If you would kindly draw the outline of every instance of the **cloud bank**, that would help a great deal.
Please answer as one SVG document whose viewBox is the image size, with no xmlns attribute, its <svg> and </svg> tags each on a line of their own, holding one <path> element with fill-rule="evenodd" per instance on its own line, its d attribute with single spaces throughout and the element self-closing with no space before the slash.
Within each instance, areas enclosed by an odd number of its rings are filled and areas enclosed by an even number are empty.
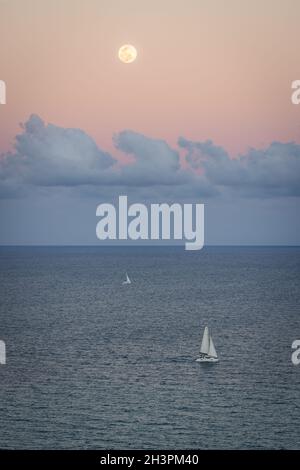
<svg viewBox="0 0 300 470">
<path fill-rule="evenodd" d="M 178 141 L 178 145 L 187 151 L 186 159 L 191 168 L 201 170 L 211 184 L 220 188 L 228 188 L 244 195 L 256 197 L 264 196 L 268 197 L 285 196 L 300 196 L 300 145 L 293 142 L 287 143 L 273 142 L 265 149 L 251 149 L 245 154 L 235 159 L 231 159 L 227 152 L 221 147 L 215 145 L 212 141 L 208 140 L 204 142 L 195 142 L 187 140 L 181 137 Z"/>
<path fill-rule="evenodd" d="M 14 151 L 0 156 L 0 197 L 7 198 L 23 196 L 29 188 L 62 187 L 73 188 L 84 187 L 104 191 L 133 189 L 141 194 L 153 194 L 180 198 L 221 196 L 231 194 L 249 197 L 277 197 L 300 196 L 300 145 L 293 142 L 287 143 L 274 142 L 264 149 L 252 149 L 233 160 L 225 149 L 208 140 L 203 142 L 192 141 L 180 136 L 177 149 L 173 149 L 163 140 L 154 139 L 126 129 L 113 137 L 115 148 L 133 157 L 133 163 L 123 165 L 112 155 L 99 148 L 93 139 L 80 129 L 68 129 L 50 124 L 45 124 L 39 116 L 33 114 L 22 127 L 22 132 L 16 136 Z M 180 164 L 180 153 L 184 153 L 186 165 Z"/>
<path fill-rule="evenodd" d="M 26 123 L 22 126 L 23 132 L 16 136 L 14 153 L 7 154 L 2 157 L 0 165 L 0 178 L 5 181 L 10 179 L 39 186 L 74 186 L 84 184 L 96 184 L 103 171 L 112 166 L 115 161 L 109 154 L 99 149 L 93 139 L 80 129 L 66 129 L 50 124 L 46 125 L 38 116 L 32 115 Z"/>
</svg>

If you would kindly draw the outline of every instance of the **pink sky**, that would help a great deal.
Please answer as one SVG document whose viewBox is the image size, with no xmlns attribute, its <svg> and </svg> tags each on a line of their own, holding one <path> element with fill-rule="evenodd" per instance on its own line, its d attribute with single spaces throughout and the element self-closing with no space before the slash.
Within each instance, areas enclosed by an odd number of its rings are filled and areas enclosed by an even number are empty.
<svg viewBox="0 0 300 470">
<path fill-rule="evenodd" d="M 0 0 L 0 79 L 5 80 L 7 88 L 7 104 L 0 107 L 0 152 L 9 149 L 18 130 L 18 124 L 27 120 L 31 113 L 36 113 L 44 120 L 60 126 L 81 128 L 93 137 L 101 148 L 112 151 L 112 134 L 125 129 L 131 129 L 152 137 L 165 139 L 174 146 L 180 135 L 193 140 L 211 139 L 234 155 L 250 147 L 262 147 L 273 141 L 300 141 L 300 107 L 291 104 L 291 81 L 300 78 L 299 55 L 300 0 L 144 0 L 53 0 L 49 1 L 29 0 Z M 125 43 L 133 43 L 138 51 L 138 61 L 129 65 L 122 64 L 117 57 L 118 47 Z"/>
</svg>

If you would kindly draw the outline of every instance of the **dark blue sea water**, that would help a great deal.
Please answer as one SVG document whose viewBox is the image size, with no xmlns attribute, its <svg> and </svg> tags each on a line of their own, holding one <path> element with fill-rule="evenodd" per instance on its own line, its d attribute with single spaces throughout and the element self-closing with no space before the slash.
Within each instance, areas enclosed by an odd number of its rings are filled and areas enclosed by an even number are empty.
<svg viewBox="0 0 300 470">
<path fill-rule="evenodd" d="M 294 339 L 300 339 L 300 248 L 205 248 L 198 252 L 187 252 L 182 248 L 140 248 L 62 247 L 58 248 L 0 248 L 0 339 L 5 340 L 7 349 L 7 365 L 0 365 L 0 448 L 17 448 L 177 449 L 192 448 L 300 448 L 300 368 L 291 363 L 291 344 Z M 218 364 L 205 366 L 195 362 L 205 324 L 210 327 L 220 359 Z M 121 286 L 126 270 L 134 282 L 129 286 Z"/>
</svg>

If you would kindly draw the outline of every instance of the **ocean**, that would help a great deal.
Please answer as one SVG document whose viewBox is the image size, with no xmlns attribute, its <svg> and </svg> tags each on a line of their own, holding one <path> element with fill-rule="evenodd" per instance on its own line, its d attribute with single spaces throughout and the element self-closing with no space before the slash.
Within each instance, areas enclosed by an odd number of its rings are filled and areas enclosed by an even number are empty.
<svg viewBox="0 0 300 470">
<path fill-rule="evenodd" d="M 300 449 L 300 367 L 291 363 L 291 343 L 300 337 L 300 247 L 205 247 L 200 251 L 188 252 L 182 247 L 1 247 L 0 252 L 0 339 L 6 343 L 7 364 L 0 366 L 0 448 L 27 449 Z M 205 325 L 209 326 L 220 360 L 218 364 L 202 364 L 195 362 Z M 121 285 L 127 271 L 132 281 L 132 285 Z"/>
</svg>

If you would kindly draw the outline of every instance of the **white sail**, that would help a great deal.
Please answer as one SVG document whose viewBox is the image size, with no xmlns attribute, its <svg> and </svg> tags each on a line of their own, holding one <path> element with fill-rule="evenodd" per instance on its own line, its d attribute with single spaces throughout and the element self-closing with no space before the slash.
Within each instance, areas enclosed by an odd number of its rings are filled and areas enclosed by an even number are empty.
<svg viewBox="0 0 300 470">
<path fill-rule="evenodd" d="M 131 281 L 126 271 L 126 278 L 125 282 L 124 280 L 122 284 L 124 285 L 129 284 L 131 284 Z"/>
<path fill-rule="evenodd" d="M 217 358 L 217 353 L 211 336 L 210 335 L 209 348 L 208 354 L 210 357 L 214 357 Z"/>
<path fill-rule="evenodd" d="M 212 338 L 209 333 L 208 327 L 205 327 L 202 340 L 199 357 L 195 360 L 198 362 L 205 363 L 215 363 L 219 362 L 219 360 Z"/>
<path fill-rule="evenodd" d="M 209 346 L 210 342 L 209 337 L 209 332 L 208 327 L 205 327 L 202 340 L 200 351 L 200 353 L 204 354 L 208 354 L 209 352 Z"/>
</svg>

